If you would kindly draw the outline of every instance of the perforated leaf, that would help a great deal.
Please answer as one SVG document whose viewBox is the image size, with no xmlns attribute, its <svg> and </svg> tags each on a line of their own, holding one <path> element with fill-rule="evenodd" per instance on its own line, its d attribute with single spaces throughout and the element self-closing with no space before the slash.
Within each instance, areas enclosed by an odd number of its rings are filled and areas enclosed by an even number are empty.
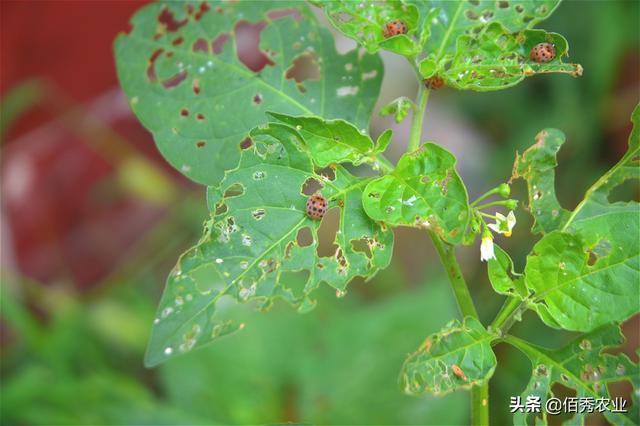
<svg viewBox="0 0 640 426">
<path fill-rule="evenodd" d="M 364 129 L 359 129 L 344 120 L 325 120 L 319 117 L 297 117 L 274 113 L 269 113 L 272 117 L 294 128 L 301 136 L 315 164 L 321 167 L 325 167 L 331 164 L 336 164 L 347 162 L 357 165 L 367 162 L 375 162 L 377 151 L 374 143 Z"/>
<path fill-rule="evenodd" d="M 419 14 L 416 6 L 398 1 L 364 1 L 360 2 L 354 1 L 329 1 L 316 2 L 323 7 L 331 23 L 346 36 L 353 38 L 370 52 L 373 53 L 382 48 L 407 56 L 414 56 L 420 52 L 420 46 L 415 40 L 415 36 L 419 36 L 418 26 L 419 22 Z M 407 29 L 407 33 L 385 38 L 384 33 L 385 23 L 401 20 Z"/>
<path fill-rule="evenodd" d="M 429 78 L 436 75 L 444 79 L 446 85 L 457 89 L 482 91 L 499 90 L 514 86 L 527 77 L 540 73 L 556 72 L 579 76 L 583 72 L 579 64 L 562 64 L 562 57 L 568 55 L 567 41 L 560 35 L 532 29 L 536 24 L 550 16 L 561 0 L 497 1 L 466 0 L 456 1 L 433 1 L 386 1 L 336 2 L 332 1 L 320 2 L 335 27 L 373 52 L 382 48 L 413 58 L 419 58 L 418 68 L 423 78 Z M 537 44 L 542 42 L 553 43 L 556 49 L 556 58 L 545 64 L 536 63 L 529 58 L 530 51 Z M 406 34 L 385 38 L 385 25 L 400 19 L 408 29 Z"/>
<path fill-rule="evenodd" d="M 429 336 L 417 351 L 409 356 L 402 367 L 401 376 L 402 385 L 406 393 L 411 394 L 429 393 L 436 395 L 443 395 L 456 390 L 467 389 L 485 382 L 492 376 L 496 366 L 496 359 L 491 347 L 491 343 L 496 337 L 486 331 L 482 325 L 475 319 L 467 316 L 462 324 L 458 320 L 454 320 L 449 323 L 439 332 Z"/>
<path fill-rule="evenodd" d="M 441 73 L 447 86 L 459 89 L 467 89 L 479 91 L 489 91 L 498 90 L 514 86 L 520 82 L 526 77 L 541 73 L 564 73 L 579 77 L 582 73 L 582 66 L 575 64 L 566 64 L 562 62 L 562 57 L 568 55 L 568 46 L 566 40 L 558 34 L 539 30 L 527 30 L 517 33 L 510 33 L 500 22 L 494 22 L 488 26 L 477 36 L 462 35 L 458 40 L 456 53 L 446 70 Z M 555 46 L 556 54 L 554 59 L 546 63 L 538 63 L 530 58 L 530 52 L 538 43 L 550 43 Z"/>
<path fill-rule="evenodd" d="M 217 185 L 226 171 L 238 165 L 241 144 L 251 128 L 266 121 L 265 110 L 293 114 L 310 114 L 344 119 L 354 123 L 360 128 L 366 128 L 379 91 L 383 70 L 379 56 L 352 51 L 344 55 L 337 54 L 331 33 L 319 26 L 312 12 L 301 2 L 261 1 L 237 2 L 164 2 L 147 5 L 134 16 L 130 33 L 120 35 L 115 42 L 116 61 L 120 82 L 129 100 L 132 109 L 147 129 L 152 132 L 159 149 L 171 164 L 191 179 L 204 184 Z M 260 46 L 251 50 L 249 34 L 252 28 L 260 34 Z M 238 47 L 238 39 L 243 33 L 243 47 Z"/>
<path fill-rule="evenodd" d="M 363 202 L 365 210 L 370 217 L 393 226 L 404 225 L 422 227 L 429 227 L 437 232 L 444 240 L 454 244 L 461 242 L 470 219 L 470 212 L 466 189 L 455 169 L 455 156 L 437 145 L 429 143 L 414 152 L 403 155 L 392 173 L 371 181 L 365 188 Z"/>
<path fill-rule="evenodd" d="M 558 383 L 575 390 L 577 398 L 584 401 L 567 424 L 584 424 L 590 406 L 592 412 L 603 412 L 610 422 L 617 425 L 633 425 L 639 423 L 638 408 L 638 391 L 640 387 L 640 369 L 637 363 L 633 363 L 624 353 L 614 355 L 603 352 L 624 344 L 624 338 L 617 325 L 613 324 L 605 326 L 585 335 L 579 337 L 564 347 L 556 350 L 539 347 L 512 336 L 507 336 L 506 341 L 519 349 L 528 356 L 533 366 L 531 378 L 520 398 L 524 404 L 528 397 L 539 397 L 543 408 L 548 399 L 555 396 L 552 390 L 552 384 Z M 634 388 L 632 395 L 632 403 L 627 403 L 625 407 L 617 407 L 628 411 L 616 413 L 607 386 L 619 381 L 630 381 Z M 532 419 L 536 414 L 523 411 L 514 412 L 514 425 L 533 424 Z M 547 424 L 547 416 L 537 418 L 535 424 Z"/>
<path fill-rule="evenodd" d="M 348 282 L 356 276 L 369 277 L 388 265 L 392 254 L 393 234 L 368 218 L 362 207 L 362 189 L 368 180 L 356 178 L 340 167 L 335 167 L 335 178 L 331 180 L 316 173 L 310 158 L 303 149 L 302 141 L 294 130 L 282 124 L 270 124 L 251 131 L 252 146 L 244 151 L 239 166 L 226 174 L 219 189 L 209 188 L 209 202 L 213 217 L 207 222 L 204 234 L 198 245 L 183 255 L 167 281 L 146 357 L 146 364 L 154 365 L 182 352 L 190 351 L 242 326 L 225 315 L 229 302 L 256 302 L 267 308 L 278 297 L 305 311 L 312 308 L 315 302 L 308 296 L 322 281 L 330 285 L 342 296 Z M 328 201 L 330 209 L 339 209 L 339 226 L 329 254 L 325 256 L 320 250 L 318 232 L 320 223 L 307 217 L 305 207 L 308 197 L 301 192 L 311 179 L 324 185 L 320 192 Z"/>
<path fill-rule="evenodd" d="M 565 140 L 564 134 L 556 129 L 544 129 L 536 135 L 535 143 L 522 154 L 517 156 L 514 165 L 512 179 L 522 178 L 526 180 L 528 188 L 528 209 L 535 220 L 532 230 L 535 233 L 541 233 L 550 232 L 565 223 L 571 213 L 560 206 L 555 193 L 555 168 L 557 164 L 556 155 Z"/>
<path fill-rule="evenodd" d="M 582 202 L 571 213 L 561 210 L 553 192 L 553 166 L 555 162 L 555 153 L 563 141 L 563 137 L 549 138 L 556 132 L 544 131 L 539 134 L 537 143 L 518 159 L 516 166 L 518 175 L 526 176 L 529 187 L 531 203 L 539 203 L 533 207 L 537 222 L 545 224 L 543 228 L 545 232 L 558 228 L 543 237 L 534 247 L 532 254 L 528 256 L 525 271 L 526 287 L 535 293 L 533 307 L 547 324 L 572 330 L 589 331 L 611 321 L 621 321 L 640 311 L 640 246 L 637 239 L 640 234 L 640 204 L 635 201 L 621 202 L 609 202 L 608 198 L 612 189 L 630 179 L 638 180 L 640 176 L 639 159 L 640 108 L 636 107 L 632 117 L 634 128 L 629 140 L 629 149 L 623 158 L 588 190 Z"/>
</svg>

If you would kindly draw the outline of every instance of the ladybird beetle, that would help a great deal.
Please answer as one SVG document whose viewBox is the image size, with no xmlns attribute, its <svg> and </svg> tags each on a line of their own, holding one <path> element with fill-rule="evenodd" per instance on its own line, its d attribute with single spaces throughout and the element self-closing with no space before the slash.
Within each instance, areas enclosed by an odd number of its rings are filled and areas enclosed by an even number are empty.
<svg viewBox="0 0 640 426">
<path fill-rule="evenodd" d="M 306 214 L 313 220 L 321 220 L 325 214 L 327 210 L 327 201 L 324 196 L 319 194 L 315 194 L 309 198 L 306 204 Z"/>
<path fill-rule="evenodd" d="M 549 43 L 540 43 L 535 45 L 532 49 L 530 53 L 530 59 L 538 63 L 546 63 L 552 61 L 556 56 L 556 50 L 553 44 Z"/>
<path fill-rule="evenodd" d="M 384 26 L 383 34 L 384 38 L 388 38 L 402 34 L 406 34 L 408 30 L 407 26 L 403 21 L 399 20 L 392 20 L 394 21 L 387 22 Z"/>
<path fill-rule="evenodd" d="M 444 85 L 444 81 L 441 77 L 435 76 L 432 77 L 426 79 L 425 78 L 424 83 L 427 88 L 431 90 L 436 90 L 442 88 Z"/>
</svg>

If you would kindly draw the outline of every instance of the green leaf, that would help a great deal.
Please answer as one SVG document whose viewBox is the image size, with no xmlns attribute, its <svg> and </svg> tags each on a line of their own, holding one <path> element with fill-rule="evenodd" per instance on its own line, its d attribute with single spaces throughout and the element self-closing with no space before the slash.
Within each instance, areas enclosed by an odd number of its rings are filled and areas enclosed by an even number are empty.
<svg viewBox="0 0 640 426">
<path fill-rule="evenodd" d="M 419 15 L 416 6 L 398 1 L 373 2 L 369 1 L 356 2 L 352 1 L 322 1 L 318 4 L 323 7 L 331 23 L 346 36 L 354 39 L 371 53 L 376 53 L 380 48 L 392 51 L 405 56 L 414 56 L 420 52 L 420 47 L 414 37 L 417 33 Z M 400 19 L 407 27 L 407 33 L 385 39 L 384 34 L 385 23 Z"/>
<path fill-rule="evenodd" d="M 383 71 L 378 55 L 360 54 L 355 50 L 343 55 L 337 54 L 332 34 L 319 26 L 313 14 L 305 4 L 297 2 L 262 1 L 229 3 L 205 2 L 197 7 L 181 2 L 153 3 L 142 8 L 132 19 L 132 30 L 127 34 L 120 34 L 115 43 L 116 63 L 120 82 L 134 112 L 146 128 L 152 133 L 160 151 L 171 164 L 191 179 L 204 184 L 218 186 L 226 171 L 237 166 L 241 150 L 239 146 L 253 127 L 264 122 L 266 110 L 296 115 L 305 114 L 344 119 L 354 123 L 360 128 L 366 128 L 379 92 Z M 262 70 L 255 71 L 238 58 L 237 38 L 239 33 L 246 32 L 248 25 L 261 26 L 259 50 L 252 56 L 267 63 Z"/>
<path fill-rule="evenodd" d="M 557 164 L 556 156 L 561 146 L 566 141 L 563 133 L 556 129 L 544 129 L 536 135 L 535 144 L 529 148 L 522 154 L 516 156 L 513 171 L 512 180 L 520 178 L 525 179 L 528 187 L 528 208 L 535 221 L 532 229 L 533 233 L 548 233 L 560 227 L 569 217 L 570 213 L 559 205 L 555 192 L 555 168 Z"/>
<path fill-rule="evenodd" d="M 538 142 L 517 160 L 514 175 L 524 176 L 528 181 L 530 202 L 540 230 L 548 233 L 535 246 L 525 268 L 525 284 L 535 295 L 531 306 L 549 326 L 580 331 L 590 331 L 611 321 L 621 321 L 640 311 L 640 247 L 637 242 L 640 231 L 640 204 L 634 201 L 610 203 L 608 198 L 612 189 L 630 179 L 640 178 L 638 163 L 640 116 L 640 108 L 636 107 L 632 117 L 634 128 L 630 137 L 628 151 L 620 161 L 588 190 L 582 202 L 570 213 L 560 208 L 553 190 L 553 167 L 555 163 L 555 153 L 564 139 L 559 132 L 550 130 L 538 134 Z"/>
<path fill-rule="evenodd" d="M 528 293 L 524 285 L 523 274 L 515 272 L 512 259 L 503 249 L 494 243 L 495 258 L 489 259 L 487 267 L 488 269 L 488 275 L 493 288 L 497 293 L 509 296 L 516 295 L 521 299 L 525 299 Z"/>
<path fill-rule="evenodd" d="M 297 131 L 307 147 L 315 164 L 321 167 L 325 167 L 331 164 L 337 164 L 345 162 L 350 162 L 355 165 L 374 160 L 375 154 L 375 148 L 374 143 L 364 129 L 360 130 L 350 123 L 344 120 L 325 120 L 319 117 L 297 117 L 274 113 L 268 113 L 275 119 L 292 127 Z"/>
<path fill-rule="evenodd" d="M 545 303 L 537 308 L 546 311 L 555 321 L 549 325 L 559 325 L 567 330 L 589 331 L 609 322 L 625 320 L 640 310 L 640 257 L 638 245 L 638 233 L 629 233 L 624 225 L 603 230 L 608 244 L 601 243 L 601 247 L 591 247 L 585 244 L 579 236 L 555 231 L 547 235 L 536 244 L 527 259 L 525 270 L 525 281 L 527 288 L 535 293 L 534 303 Z M 590 258 L 590 251 L 603 250 L 607 252 L 595 261 Z"/>
<path fill-rule="evenodd" d="M 395 123 L 401 123 L 407 116 L 409 111 L 415 108 L 413 101 L 408 98 L 403 96 L 398 98 L 394 100 L 390 103 L 382 107 L 380 111 L 380 115 L 383 116 L 394 115 Z"/>
<path fill-rule="evenodd" d="M 372 52 L 385 49 L 413 58 L 421 56 L 417 67 L 423 79 L 437 75 L 445 80 L 446 85 L 463 90 L 490 91 L 503 89 L 514 86 L 527 77 L 540 73 L 558 72 L 578 76 L 583 72 L 581 66 L 576 64 L 563 64 L 561 59 L 569 53 L 566 40 L 560 35 L 532 29 L 536 24 L 550 16 L 560 2 L 559 0 L 499 1 L 431 1 L 344 2 L 320 2 L 334 26 Z M 553 43 L 556 47 L 557 57 L 545 64 L 536 63 L 529 58 L 530 51 L 537 44 L 543 42 Z M 408 32 L 385 40 L 384 35 L 385 24 L 394 20 L 401 20 L 408 26 Z"/>
<path fill-rule="evenodd" d="M 607 387 L 610 384 L 622 381 L 630 381 L 633 385 L 633 407 L 625 406 L 629 413 L 616 413 L 604 411 L 608 420 L 617 425 L 629 425 L 638 424 L 638 389 L 640 389 L 640 369 L 638 364 L 633 362 L 623 353 L 612 355 L 603 351 L 622 345 L 624 338 L 617 324 L 610 324 L 577 338 L 563 348 L 552 350 L 536 346 L 513 336 L 506 336 L 505 341 L 519 349 L 528 356 L 532 364 L 532 376 L 521 396 L 523 404 L 528 396 L 539 397 L 543 408 L 548 398 L 553 397 L 552 384 L 557 383 L 576 390 L 576 398 L 591 398 L 595 401 L 599 398 L 610 398 Z M 514 424 L 530 424 L 535 414 L 516 411 L 514 415 Z M 571 424 L 584 424 L 586 412 L 577 412 L 571 420 Z M 548 424 L 544 418 L 542 424 Z M 611 405 L 607 403 L 606 406 L 611 409 Z"/>
<path fill-rule="evenodd" d="M 458 320 L 454 320 L 447 324 L 440 332 L 430 335 L 416 352 L 410 355 L 403 365 L 401 373 L 401 382 L 406 393 L 414 395 L 427 392 L 436 395 L 442 395 L 461 389 L 468 389 L 475 385 L 483 384 L 492 376 L 496 366 L 496 358 L 490 343 L 497 337 L 487 332 L 479 321 L 471 317 L 466 317 L 462 325 Z"/>
<path fill-rule="evenodd" d="M 458 40 L 456 53 L 445 71 L 441 73 L 446 85 L 457 89 L 483 91 L 490 91 L 499 90 L 514 86 L 527 77 L 542 73 L 563 73 L 578 76 L 582 75 L 582 67 L 577 64 L 566 64 L 562 62 L 562 57 L 568 55 L 568 47 L 567 42 L 561 35 L 540 30 L 528 30 L 518 33 L 510 33 L 500 22 L 494 22 L 486 27 L 478 36 L 463 35 Z M 537 44 L 542 42 L 554 44 L 556 51 L 556 57 L 548 63 L 537 63 L 530 59 L 529 55 L 532 48 Z"/>
<path fill-rule="evenodd" d="M 449 152 L 435 144 L 428 143 L 416 151 L 403 155 L 392 173 L 373 180 L 366 186 L 363 196 L 363 204 L 368 215 L 375 220 L 394 226 L 403 225 L 422 227 L 431 227 L 445 241 L 455 244 L 462 242 L 470 217 L 470 212 L 466 189 L 455 169 L 455 157 Z"/>
<path fill-rule="evenodd" d="M 242 324 L 232 321 L 227 314 L 230 302 L 258 301 L 266 308 L 278 297 L 305 311 L 311 309 L 315 303 L 308 295 L 323 281 L 336 289 L 338 295 L 344 294 L 347 283 L 356 276 L 369 278 L 390 263 L 393 245 L 393 233 L 370 220 L 362 208 L 362 189 L 368 180 L 356 178 L 339 166 L 335 168 L 335 178 L 331 179 L 317 174 L 297 132 L 288 126 L 273 123 L 255 129 L 251 132 L 252 146 L 244 151 L 239 166 L 226 174 L 220 188 L 209 188 L 209 205 L 212 209 L 212 217 L 205 226 L 205 232 L 199 244 L 183 255 L 168 279 L 155 322 L 145 361 L 147 365 L 154 365 L 182 352 L 186 352 L 240 328 Z M 321 222 L 310 220 L 305 209 L 307 198 L 301 190 L 312 181 L 323 186 L 320 192 L 328 201 L 330 210 L 339 209 L 339 226 L 329 254 L 320 253 L 318 229 Z M 299 286 L 293 285 L 297 281 L 303 281 Z"/>
</svg>

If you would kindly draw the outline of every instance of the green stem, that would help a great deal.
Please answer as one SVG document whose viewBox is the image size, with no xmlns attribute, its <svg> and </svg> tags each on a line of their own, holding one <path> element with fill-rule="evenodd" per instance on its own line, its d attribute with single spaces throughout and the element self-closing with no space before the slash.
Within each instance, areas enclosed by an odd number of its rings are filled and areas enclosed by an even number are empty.
<svg viewBox="0 0 640 426">
<path fill-rule="evenodd" d="M 479 319 L 477 312 L 459 265 L 455 256 L 455 250 L 454 246 L 444 243 L 433 231 L 428 231 L 429 235 L 438 253 L 442 263 L 445 268 L 460 311 L 463 317 L 470 316 L 476 319 Z M 472 387 L 471 392 L 471 417 L 472 425 L 489 425 L 488 396 L 488 381 L 481 385 Z"/>
<path fill-rule="evenodd" d="M 504 336 L 515 322 L 517 315 L 522 313 L 522 312 L 527 306 L 526 302 L 516 297 L 510 296 L 505 302 L 492 323 L 489 328 L 493 331 L 498 333 L 499 336 Z"/>
<path fill-rule="evenodd" d="M 491 202 L 477 206 L 475 207 L 478 209 L 482 209 L 497 205 L 501 206 L 505 206 L 512 202 L 511 200 L 499 200 L 501 201 L 497 201 Z"/>
<path fill-rule="evenodd" d="M 445 243 L 432 231 L 428 231 L 430 236 L 449 277 L 450 282 L 461 313 L 463 317 L 470 316 L 476 319 L 479 319 L 478 315 L 469 291 L 456 258 L 454 246 Z"/>
<path fill-rule="evenodd" d="M 488 382 L 483 385 L 472 388 L 471 396 L 472 402 L 471 424 L 476 425 L 489 426 L 489 413 L 488 409 L 489 403 L 489 393 Z"/>
<path fill-rule="evenodd" d="M 421 136 L 425 112 L 428 101 L 430 90 L 426 88 L 422 82 L 420 82 L 418 93 L 416 100 L 416 110 L 414 110 L 410 132 L 410 136 L 407 151 L 410 152 L 415 151 L 420 145 Z"/>
<path fill-rule="evenodd" d="M 477 199 L 470 204 L 471 207 L 475 206 L 477 203 L 481 201 L 494 194 L 499 192 L 499 187 L 496 187 L 477 198 Z"/>
</svg>

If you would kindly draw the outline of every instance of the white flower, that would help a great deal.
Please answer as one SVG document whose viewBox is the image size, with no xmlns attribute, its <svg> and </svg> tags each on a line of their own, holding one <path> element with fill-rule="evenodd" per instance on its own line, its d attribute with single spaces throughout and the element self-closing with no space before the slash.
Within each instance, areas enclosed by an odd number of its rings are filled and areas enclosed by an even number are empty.
<svg viewBox="0 0 640 426">
<path fill-rule="evenodd" d="M 510 237 L 512 234 L 512 230 L 516 223 L 515 213 L 511 210 L 506 217 L 500 213 L 496 213 L 495 217 L 497 222 L 494 224 L 488 224 L 488 227 L 492 230 L 497 233 L 503 234 L 507 237 Z"/>
<path fill-rule="evenodd" d="M 483 235 L 480 248 L 481 254 L 481 261 L 487 261 L 491 259 L 495 259 L 494 247 L 493 242 L 493 238 L 490 233 Z"/>
</svg>

